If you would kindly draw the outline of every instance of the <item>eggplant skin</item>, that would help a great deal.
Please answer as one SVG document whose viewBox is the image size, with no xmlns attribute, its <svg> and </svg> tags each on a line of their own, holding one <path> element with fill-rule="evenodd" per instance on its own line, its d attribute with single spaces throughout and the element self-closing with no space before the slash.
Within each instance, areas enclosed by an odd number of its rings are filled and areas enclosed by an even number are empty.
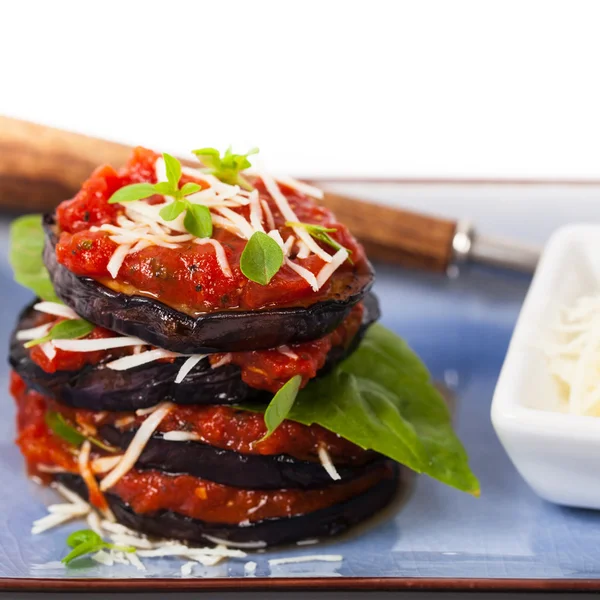
<svg viewBox="0 0 600 600">
<path fill-rule="evenodd" d="M 132 411 L 153 406 L 167 399 L 177 404 L 236 404 L 256 400 L 267 400 L 273 395 L 268 392 L 252 388 L 242 381 L 239 367 L 230 364 L 212 370 L 207 359 L 200 361 L 180 384 L 173 382 L 186 357 L 180 357 L 171 362 L 154 362 L 124 371 L 114 371 L 98 365 L 87 365 L 78 371 L 58 371 L 54 373 L 47 373 L 31 360 L 22 342 L 16 339 L 16 331 L 34 326 L 33 304 L 23 310 L 11 338 L 9 360 L 12 367 L 28 386 L 71 407 L 103 411 Z M 328 355 L 326 363 L 319 372 L 319 376 L 325 374 L 356 349 L 368 327 L 379 318 L 379 306 L 375 296 L 370 292 L 365 299 L 362 325 L 348 348 L 334 347 Z"/>
<path fill-rule="evenodd" d="M 393 471 L 393 476 L 382 480 L 363 493 L 343 502 L 324 509 L 301 515 L 282 518 L 267 519 L 257 522 L 238 526 L 229 524 L 211 523 L 195 519 L 170 511 L 161 511 L 151 514 L 137 514 L 116 495 L 107 492 L 106 499 L 118 522 L 134 530 L 156 537 L 181 540 L 193 544 L 205 546 L 213 544 L 203 536 L 208 535 L 234 543 L 255 543 L 264 542 L 268 547 L 291 543 L 306 539 L 321 538 L 338 535 L 360 522 L 365 521 L 384 508 L 393 500 L 399 489 L 407 485 L 410 477 L 401 472 L 399 481 L 399 471 L 405 471 L 390 461 Z M 56 479 L 83 498 L 87 500 L 87 489 L 82 479 L 77 474 L 57 474 Z"/>
<path fill-rule="evenodd" d="M 286 488 L 297 488 L 306 489 L 336 485 L 320 463 L 300 460 L 285 454 L 273 455 L 244 454 L 194 441 L 178 442 L 163 439 L 161 434 L 155 434 L 146 445 L 136 464 L 136 468 L 157 470 L 172 473 L 184 473 L 221 484 L 237 488 L 270 490 Z M 367 454 L 367 463 L 355 466 L 335 466 L 341 477 L 340 484 L 359 477 L 384 460 L 381 455 L 372 452 Z M 112 445 L 126 450 L 135 434 L 134 430 L 123 432 L 112 426 L 104 425 L 99 430 L 101 437 Z"/>
<path fill-rule="evenodd" d="M 204 314 L 194 318 L 148 297 L 127 295 L 110 289 L 90 278 L 77 276 L 57 261 L 55 249 L 57 240 L 53 215 L 45 215 L 43 223 L 46 235 L 43 257 L 57 295 L 80 316 L 107 329 L 129 336 L 136 336 L 155 346 L 184 354 L 257 350 L 318 339 L 333 331 L 344 319 L 353 305 L 360 301 L 372 286 L 374 275 L 371 266 L 364 286 L 307 307 L 277 308 L 254 311 L 224 311 Z"/>
</svg>

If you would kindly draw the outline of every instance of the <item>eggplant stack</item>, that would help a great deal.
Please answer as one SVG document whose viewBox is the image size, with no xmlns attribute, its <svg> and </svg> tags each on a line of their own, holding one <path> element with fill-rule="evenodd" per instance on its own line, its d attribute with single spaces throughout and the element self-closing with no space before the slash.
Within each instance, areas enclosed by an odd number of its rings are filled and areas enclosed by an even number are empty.
<svg viewBox="0 0 600 600">
<path fill-rule="evenodd" d="M 32 289 L 39 298 L 23 310 L 11 340 L 12 392 L 18 407 L 18 440 L 30 472 L 46 482 L 56 480 L 86 499 L 104 515 L 140 532 L 200 544 L 225 542 L 261 546 L 335 535 L 388 505 L 397 488 L 398 462 L 474 494 L 478 489 L 459 441 L 451 431 L 449 415 L 420 362 L 394 334 L 372 324 L 379 318 L 378 302 L 370 291 L 374 274 L 361 246 L 330 212 L 317 204 L 321 191 L 296 180 L 246 173 L 251 152 L 243 156 L 207 148 L 195 151 L 204 168 L 186 169 L 172 156 L 138 148 L 125 168 L 99 167 L 75 197 L 62 203 L 53 215 L 24 217 L 14 224 L 12 261 L 17 280 Z"/>
</svg>

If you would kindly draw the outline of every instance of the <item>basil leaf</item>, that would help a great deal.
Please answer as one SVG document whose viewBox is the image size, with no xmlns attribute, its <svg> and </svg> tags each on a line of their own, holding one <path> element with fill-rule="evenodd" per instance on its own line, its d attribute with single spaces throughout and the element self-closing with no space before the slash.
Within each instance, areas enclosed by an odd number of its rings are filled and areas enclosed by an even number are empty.
<svg viewBox="0 0 600 600">
<path fill-rule="evenodd" d="M 83 543 L 92 542 L 99 544 L 103 543 L 102 538 L 97 533 L 90 529 L 82 529 L 71 533 L 68 537 L 66 543 L 70 548 L 74 548 L 79 545 Z"/>
<path fill-rule="evenodd" d="M 426 368 L 401 338 L 377 323 L 370 327 L 358 349 L 327 376 L 313 380 L 300 392 L 287 417 L 305 425 L 317 424 L 366 449 L 372 449 L 401 463 L 420 473 L 425 473 L 440 481 L 463 491 L 478 495 L 479 483 L 469 467 L 466 452 L 453 431 L 448 407 L 432 383 Z M 243 405 L 245 410 L 258 410 L 254 405 Z M 263 405 L 259 412 L 267 410 Z"/>
<path fill-rule="evenodd" d="M 63 564 L 68 564 L 77 558 L 100 550 L 104 548 L 105 546 L 104 542 L 100 541 L 100 543 L 91 540 L 80 544 L 73 548 L 61 561 Z"/>
<path fill-rule="evenodd" d="M 248 241 L 242 253 L 240 260 L 240 268 L 243 274 L 250 280 L 263 285 L 267 285 L 282 266 L 284 258 L 283 252 L 278 244 L 271 237 L 264 233 L 260 232 L 255 232 Z"/>
<path fill-rule="evenodd" d="M 237 185 L 249 191 L 253 189 L 252 185 L 241 175 L 241 171 L 252 166 L 248 157 L 259 152 L 258 148 L 253 148 L 245 154 L 234 154 L 230 146 L 221 157 L 219 151 L 214 148 L 205 148 L 192 151 L 202 163 L 208 168 L 204 169 L 225 183 L 232 185 Z"/>
<path fill-rule="evenodd" d="M 187 210 L 184 219 L 184 226 L 187 231 L 199 238 L 207 238 L 211 237 L 213 229 L 212 222 L 212 218 L 209 210 L 207 206 L 186 202 Z"/>
<path fill-rule="evenodd" d="M 179 161 L 168 153 L 163 153 L 163 157 L 165 162 L 166 172 L 168 181 L 174 189 L 178 189 L 178 184 L 181 177 L 182 170 L 181 169 L 181 165 Z"/>
<path fill-rule="evenodd" d="M 201 148 L 203 149 L 194 150 L 193 152 L 202 163 L 204 165 L 210 169 L 217 169 L 221 162 L 220 158 L 220 154 L 218 150 L 214 148 Z"/>
<path fill-rule="evenodd" d="M 116 191 L 111 197 L 108 202 L 109 204 L 124 203 L 138 200 L 148 198 L 156 193 L 153 185 L 149 183 L 137 183 L 125 186 Z"/>
<path fill-rule="evenodd" d="M 70 553 L 62 559 L 63 564 L 68 564 L 75 559 L 84 555 L 104 549 L 112 549 L 124 552 L 131 553 L 137 550 L 131 546 L 122 546 L 106 542 L 96 533 L 89 529 L 85 529 L 76 531 L 70 534 L 67 539 L 67 545 L 73 549 Z"/>
<path fill-rule="evenodd" d="M 190 195 L 195 193 L 201 190 L 202 189 L 200 185 L 194 182 L 186 182 L 180 190 L 181 194 L 184 196 Z"/>
<path fill-rule="evenodd" d="M 171 221 L 177 218 L 186 208 L 185 202 L 178 200 L 174 201 L 174 202 L 167 204 L 160 210 L 159 214 L 161 218 L 167 221 Z"/>
<path fill-rule="evenodd" d="M 304 228 L 313 238 L 331 247 L 336 250 L 345 249 L 349 254 L 352 254 L 352 250 L 345 248 L 328 234 L 338 231 L 334 228 L 327 228 L 318 225 L 299 222 L 286 222 L 285 225 L 292 227 L 296 226 Z M 352 265 L 354 264 L 349 255 L 347 260 Z"/>
<path fill-rule="evenodd" d="M 55 411 L 48 411 L 45 415 L 45 422 L 52 432 L 70 444 L 76 446 L 80 446 L 86 439 L 86 437 L 76 429 L 66 422 L 62 414 Z"/>
<path fill-rule="evenodd" d="M 302 382 L 302 375 L 295 375 L 281 387 L 270 402 L 264 414 L 264 420 L 267 427 L 267 434 L 259 441 L 263 441 L 271 435 L 287 417 L 295 401 Z"/>
<path fill-rule="evenodd" d="M 47 425 L 56 435 L 74 446 L 79 446 L 86 440 L 98 447 L 106 451 L 113 453 L 118 452 L 116 449 L 91 436 L 86 436 L 66 421 L 61 413 L 54 411 L 48 411 L 45 415 L 45 421 Z"/>
<path fill-rule="evenodd" d="M 18 218 L 12 222 L 10 229 L 10 244 L 9 261 L 13 269 L 15 282 L 33 291 L 36 296 L 48 301 L 60 302 L 55 292 L 47 270 L 43 262 L 42 256 L 44 244 L 44 234 L 42 226 L 41 215 L 27 215 Z"/>
<path fill-rule="evenodd" d="M 45 342 L 57 339 L 75 339 L 83 337 L 89 334 L 94 330 L 95 326 L 91 323 L 82 319 L 74 319 L 62 321 L 52 327 L 47 335 L 41 338 L 29 341 L 23 345 L 26 349 Z"/>
<path fill-rule="evenodd" d="M 153 186 L 154 192 L 163 195 L 172 196 L 176 196 L 178 191 L 176 187 L 175 188 L 168 182 L 159 182 Z"/>
</svg>

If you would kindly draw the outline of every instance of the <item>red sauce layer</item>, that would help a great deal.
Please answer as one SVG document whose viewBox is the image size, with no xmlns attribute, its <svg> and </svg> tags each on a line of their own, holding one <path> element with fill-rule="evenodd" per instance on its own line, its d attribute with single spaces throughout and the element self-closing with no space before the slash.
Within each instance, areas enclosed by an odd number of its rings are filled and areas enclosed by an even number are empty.
<svg viewBox="0 0 600 600">
<path fill-rule="evenodd" d="M 138 147 L 127 165 L 119 171 L 107 166 L 97 169 L 74 198 L 60 204 L 56 214 L 60 237 L 56 250 L 58 261 L 77 275 L 91 277 L 111 288 L 131 295 L 138 294 L 149 296 L 191 315 L 221 310 L 255 310 L 278 306 L 307 306 L 326 299 L 344 297 L 361 290 L 371 277 L 363 249 L 344 226 L 336 221 L 332 213 L 306 196 L 285 186 L 280 187 L 301 222 L 317 224 L 337 230 L 331 236 L 352 252 L 353 266 L 347 260 L 318 292 L 314 292 L 306 281 L 285 264 L 267 286 L 263 286 L 248 280 L 240 271 L 239 263 L 246 241 L 219 227 L 214 228 L 213 238 L 223 245 L 233 273 L 231 278 L 225 277 L 218 264 L 213 246 L 184 243 L 177 249 L 152 246 L 128 256 L 124 262 L 117 279 L 113 281 L 107 270 L 107 264 L 117 245 L 109 239 L 106 232 L 91 232 L 90 227 L 109 223 L 116 224 L 116 217 L 124 211 L 122 206 L 108 204 L 108 200 L 117 189 L 135 182 L 155 182 L 154 164 L 158 154 Z M 292 233 L 261 181 L 254 182 L 262 200 L 269 204 L 277 227 L 285 240 Z M 316 274 L 325 263 L 321 258 L 313 255 L 305 259 L 294 259 L 297 263 Z M 240 213 L 248 219 L 249 208 L 243 207 Z M 149 200 L 154 203 L 162 201 L 159 196 Z M 190 179 L 183 177 L 180 186 Z"/>
<path fill-rule="evenodd" d="M 110 490 L 131 506 L 136 513 L 152 513 L 162 510 L 169 510 L 203 521 L 233 524 L 244 522 L 255 522 L 270 518 L 297 516 L 326 508 L 362 493 L 383 479 L 392 476 L 390 468 L 384 465 L 376 467 L 369 473 L 352 481 L 314 490 L 280 490 L 274 491 L 244 490 L 210 482 L 188 475 L 168 475 L 155 471 L 131 471 Z"/>
<path fill-rule="evenodd" d="M 282 353 L 280 349 L 230 353 L 231 362 L 240 367 L 242 380 L 251 387 L 276 392 L 292 377 L 298 374 L 302 376 L 302 388 L 306 385 L 310 379 L 314 378 L 325 363 L 328 353 L 335 347 L 348 347 L 361 325 L 363 310 L 362 303 L 354 306 L 342 324 L 333 332 L 316 341 L 290 345 L 289 349 L 296 357 L 291 357 Z M 133 353 L 133 347 L 92 352 L 73 352 L 57 349 L 54 358 L 48 358 L 39 345 L 28 350 L 31 360 L 48 373 L 59 371 L 78 371 L 87 364 L 97 364 Z M 33 326 L 49 323 L 55 324 L 64 319 L 38 312 L 32 321 Z M 81 339 L 91 339 L 113 337 L 117 334 L 97 326 L 89 335 Z M 226 355 L 222 354 L 215 354 L 210 357 L 211 364 L 215 364 Z M 174 359 L 161 359 L 169 361 Z"/>
<path fill-rule="evenodd" d="M 266 440 L 258 442 L 266 433 L 263 414 L 239 410 L 225 406 L 189 406 L 175 405 L 158 427 L 158 432 L 184 431 L 198 435 L 201 441 L 212 446 L 245 454 L 270 455 L 286 454 L 302 460 L 318 461 L 318 449 L 324 446 L 336 464 L 363 464 L 369 455 L 366 451 L 333 433 L 317 425 L 308 426 L 286 420 Z M 137 429 L 147 417 L 128 412 L 102 412 L 70 408 L 27 388 L 19 376 L 13 373 L 11 377 L 11 392 L 16 399 L 19 409 L 19 418 L 26 424 L 34 423 L 34 431 L 44 435 L 47 429 L 42 415 L 48 410 L 54 410 L 64 415 L 66 419 L 86 432 L 93 434 L 103 425 L 112 425 L 123 431 Z M 40 444 L 42 455 L 44 444 Z"/>
<path fill-rule="evenodd" d="M 175 475 L 152 471 L 131 470 L 109 492 L 118 496 L 138 513 L 152 513 L 162 510 L 170 510 L 193 518 L 211 522 L 235 524 L 246 521 L 253 522 L 268 518 L 284 517 L 303 514 L 325 508 L 346 500 L 365 491 L 383 479 L 393 475 L 386 465 L 374 467 L 370 473 L 350 482 L 314 490 L 279 490 L 275 491 L 245 490 L 219 484 L 188 475 Z M 13 374 L 11 381 L 11 391 L 17 403 L 18 444 L 26 459 L 30 473 L 40 475 L 48 481 L 50 476 L 37 468 L 41 465 L 60 467 L 68 472 L 77 473 L 77 449 L 56 436 L 48 428 L 43 418 L 50 405 L 43 396 L 27 389 L 22 380 Z M 103 455 L 94 449 L 92 458 Z M 101 501 L 97 499 L 93 502 L 98 505 Z"/>
</svg>

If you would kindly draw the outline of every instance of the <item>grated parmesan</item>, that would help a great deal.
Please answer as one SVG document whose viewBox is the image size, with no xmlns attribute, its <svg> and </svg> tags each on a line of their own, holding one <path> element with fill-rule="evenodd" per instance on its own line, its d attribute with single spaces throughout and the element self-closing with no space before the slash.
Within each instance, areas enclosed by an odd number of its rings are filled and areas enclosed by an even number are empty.
<svg viewBox="0 0 600 600">
<path fill-rule="evenodd" d="M 128 355 L 110 362 L 105 365 L 108 368 L 112 370 L 122 371 L 137 367 L 163 358 L 172 358 L 180 356 L 179 354 L 167 350 L 156 348 L 137 354 Z"/>
<path fill-rule="evenodd" d="M 54 346 L 59 349 L 66 351 L 81 352 L 91 352 L 140 345 L 146 345 L 146 342 L 136 337 L 112 337 L 110 338 L 86 339 L 58 339 L 53 341 Z"/>
<path fill-rule="evenodd" d="M 142 424 L 136 432 L 132 440 L 119 463 L 114 468 L 100 483 L 100 490 L 105 491 L 114 485 L 126 474 L 132 469 L 144 449 L 146 444 L 160 423 L 173 407 L 172 403 L 163 403 L 160 407 L 149 416 Z"/>
<path fill-rule="evenodd" d="M 35 304 L 33 307 L 36 311 L 68 319 L 78 319 L 79 317 L 73 310 L 65 305 L 55 302 L 43 301 Z"/>
<path fill-rule="evenodd" d="M 185 378 L 198 363 L 207 356 L 200 354 L 196 354 L 189 357 L 184 363 L 179 370 L 174 382 L 177 384 L 181 383 Z"/>
<path fill-rule="evenodd" d="M 320 445 L 318 449 L 318 455 L 321 463 L 326 472 L 330 475 L 331 479 L 336 480 L 341 480 L 341 477 L 335 467 L 333 463 L 329 454 L 324 446 Z"/>
<path fill-rule="evenodd" d="M 566 409 L 570 414 L 600 416 L 600 296 L 586 296 L 578 299 L 573 306 L 561 308 L 558 323 L 553 327 L 554 340 L 543 345 L 542 349 L 547 358 L 549 371 L 560 384 L 560 390 L 563 394 Z"/>
<path fill-rule="evenodd" d="M 171 431 L 163 433 L 162 438 L 167 441 L 175 441 L 179 442 L 190 441 L 197 441 L 201 439 L 197 434 L 192 433 L 184 431 Z"/>
</svg>

